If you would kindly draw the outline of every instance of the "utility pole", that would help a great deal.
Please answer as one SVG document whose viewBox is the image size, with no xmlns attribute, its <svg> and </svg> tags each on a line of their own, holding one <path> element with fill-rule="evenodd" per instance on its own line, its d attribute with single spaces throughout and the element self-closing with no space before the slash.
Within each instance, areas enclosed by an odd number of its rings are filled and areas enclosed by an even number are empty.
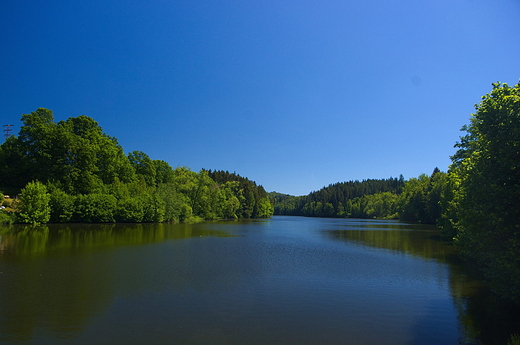
<svg viewBox="0 0 520 345">
<path fill-rule="evenodd" d="M 7 124 L 9 125 L 3 125 L 4 129 L 4 135 L 6 139 L 10 136 L 11 136 L 11 133 L 9 133 L 13 130 L 10 128 L 14 125 Z"/>
</svg>

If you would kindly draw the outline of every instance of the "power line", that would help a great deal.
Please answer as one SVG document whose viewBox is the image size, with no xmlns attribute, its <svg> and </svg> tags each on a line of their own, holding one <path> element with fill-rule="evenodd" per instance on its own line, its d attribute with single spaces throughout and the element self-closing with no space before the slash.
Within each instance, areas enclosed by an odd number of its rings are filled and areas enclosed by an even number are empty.
<svg viewBox="0 0 520 345">
<path fill-rule="evenodd" d="M 3 125 L 4 129 L 4 137 L 7 139 L 10 135 L 11 137 L 11 131 L 12 131 L 11 127 L 15 125 L 7 124 L 9 125 Z"/>
</svg>

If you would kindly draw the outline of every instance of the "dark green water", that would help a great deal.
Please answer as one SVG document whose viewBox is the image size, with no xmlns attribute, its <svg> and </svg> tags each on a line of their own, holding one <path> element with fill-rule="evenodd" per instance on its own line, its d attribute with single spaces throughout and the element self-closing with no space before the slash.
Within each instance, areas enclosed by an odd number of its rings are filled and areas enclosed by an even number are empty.
<svg viewBox="0 0 520 345">
<path fill-rule="evenodd" d="M 293 217 L 274 217 L 269 220 L 259 220 L 181 225 L 159 224 L 131 225 L 81 225 L 30 227 L 16 226 L 0 228 L 0 343 L 13 344 L 464 344 L 468 343 L 505 344 L 510 333 L 519 332 L 518 321 L 505 306 L 498 306 L 486 286 L 458 259 L 451 246 L 440 241 L 438 232 L 433 228 L 390 221 L 374 221 Z"/>
</svg>

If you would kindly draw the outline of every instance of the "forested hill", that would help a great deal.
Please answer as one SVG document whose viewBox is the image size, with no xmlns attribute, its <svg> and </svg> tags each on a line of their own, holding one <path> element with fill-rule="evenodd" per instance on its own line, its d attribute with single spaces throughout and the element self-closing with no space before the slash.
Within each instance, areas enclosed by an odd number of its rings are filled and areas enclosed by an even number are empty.
<svg viewBox="0 0 520 345">
<path fill-rule="evenodd" d="M 332 184 L 317 191 L 312 192 L 307 196 L 311 200 L 324 202 L 329 199 L 331 203 L 338 205 L 341 202 L 366 195 L 381 193 L 386 192 L 391 192 L 399 195 L 404 185 L 404 177 L 401 175 L 399 179 L 395 178 L 381 179 L 369 179 L 361 181 L 351 181 Z"/>
<path fill-rule="evenodd" d="M 22 125 L 18 136 L 10 136 L 0 147 L 0 191 L 15 195 L 22 192 L 22 203 L 9 203 L 7 212 L 0 212 L 0 223 L 13 221 L 29 223 L 64 222 L 143 222 L 186 221 L 202 219 L 268 217 L 272 214 L 272 207 L 264 189 L 252 181 L 234 174 L 202 170 L 197 173 L 185 167 L 173 168 L 164 160 L 153 160 L 143 151 L 135 151 L 126 155 L 116 138 L 106 134 L 94 119 L 83 115 L 55 123 L 52 110 L 40 108 L 34 112 L 22 115 Z"/>
<path fill-rule="evenodd" d="M 371 217 L 394 217 L 396 212 L 391 201 L 395 199 L 401 192 L 405 182 L 402 174 L 399 178 L 377 179 L 369 179 L 361 181 L 352 181 L 335 183 L 304 196 L 296 197 L 273 192 L 270 196 L 275 208 L 274 213 L 280 215 L 297 215 L 331 217 L 359 217 L 364 218 Z M 377 195 L 376 197 L 371 197 L 371 203 L 376 202 L 376 198 L 381 202 L 385 202 L 384 209 L 376 210 L 371 211 L 366 207 L 360 207 L 364 205 L 367 206 L 368 196 Z"/>
<path fill-rule="evenodd" d="M 267 214 L 273 214 L 273 208 L 269 200 L 268 195 L 263 186 L 259 185 L 245 177 L 243 177 L 235 173 L 229 173 L 228 171 L 216 170 L 207 170 L 208 176 L 220 185 L 224 185 L 228 184 L 233 185 L 236 190 L 241 190 L 240 194 L 241 198 L 243 217 L 246 218 L 254 217 L 252 218 L 262 217 Z"/>
</svg>

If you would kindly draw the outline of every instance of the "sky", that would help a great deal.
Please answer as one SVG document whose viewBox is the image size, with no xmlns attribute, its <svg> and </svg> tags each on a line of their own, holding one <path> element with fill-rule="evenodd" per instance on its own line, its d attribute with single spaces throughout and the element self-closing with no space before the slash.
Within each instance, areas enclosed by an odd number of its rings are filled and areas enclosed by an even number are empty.
<svg viewBox="0 0 520 345">
<path fill-rule="evenodd" d="M 227 170 L 255 181 L 267 190 L 294 195 L 305 195 L 335 182 L 403 176 L 407 179 L 430 173 L 436 168 L 447 170 L 463 125 L 468 123 L 475 104 L 492 88 L 491 83 L 499 81 L 514 85 L 520 80 L 520 1 L 514 0 L 368 0 L 364 1 L 336 0 L 200 0 L 110 0 L 71 1 L 67 0 L 3 0 L 0 7 L 0 119 L 18 134 L 21 116 L 42 107 L 53 110 L 56 122 L 81 115 L 94 118 L 108 135 L 116 137 L 126 152 L 143 151 L 153 159 L 165 160 L 173 167 L 186 166 L 195 171 L 202 169 Z"/>
</svg>

